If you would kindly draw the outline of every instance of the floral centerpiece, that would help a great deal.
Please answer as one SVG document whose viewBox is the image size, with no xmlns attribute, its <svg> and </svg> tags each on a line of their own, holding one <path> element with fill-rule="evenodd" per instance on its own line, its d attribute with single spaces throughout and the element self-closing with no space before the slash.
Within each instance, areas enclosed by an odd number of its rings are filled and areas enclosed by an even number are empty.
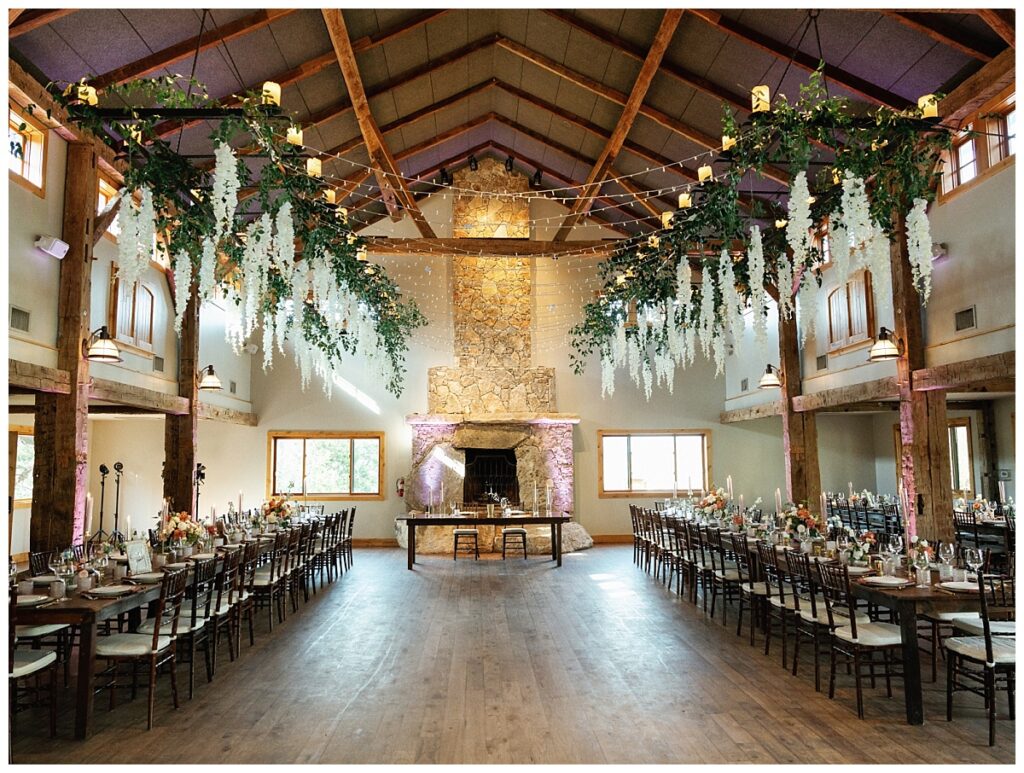
<svg viewBox="0 0 1024 773">
<path fill-rule="evenodd" d="M 726 510 L 728 503 L 727 493 L 724 489 L 712 487 L 705 496 L 700 499 L 696 506 L 697 510 L 707 516 L 719 518 Z"/>
<path fill-rule="evenodd" d="M 289 525 L 293 512 L 294 506 L 286 497 L 273 497 L 261 506 L 261 514 L 263 518 L 268 525 L 285 526 Z"/>
<path fill-rule="evenodd" d="M 821 515 L 812 513 L 806 502 L 796 504 L 789 502 L 784 506 L 783 515 L 785 520 L 786 530 L 793 540 L 817 539 L 823 536 L 824 522 Z"/>
<path fill-rule="evenodd" d="M 201 540 L 206 531 L 204 525 L 193 519 L 188 512 L 169 513 L 161 525 L 159 532 L 160 541 L 165 545 L 182 541 L 193 547 Z"/>
<path fill-rule="evenodd" d="M 846 530 L 850 537 L 850 544 L 846 551 L 848 558 L 853 562 L 862 562 L 866 561 L 869 554 L 877 542 L 877 538 L 874 532 L 870 531 L 865 531 L 858 536 L 851 527 Z"/>
<path fill-rule="evenodd" d="M 924 552 L 928 557 L 929 562 L 934 561 L 934 549 L 927 540 L 920 539 L 916 534 L 911 539 L 911 544 L 910 549 L 916 552 Z"/>
</svg>

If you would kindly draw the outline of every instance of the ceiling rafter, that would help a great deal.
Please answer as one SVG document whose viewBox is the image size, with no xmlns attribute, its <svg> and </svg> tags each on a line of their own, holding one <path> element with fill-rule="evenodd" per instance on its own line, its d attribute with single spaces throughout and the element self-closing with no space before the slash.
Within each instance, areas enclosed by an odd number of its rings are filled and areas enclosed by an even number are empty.
<svg viewBox="0 0 1024 773">
<path fill-rule="evenodd" d="M 581 217 L 588 212 L 609 171 L 638 115 L 664 55 L 675 33 L 683 13 L 682 9 L 667 9 L 664 14 L 646 57 L 636 78 L 626 103 L 614 129 L 588 175 L 585 185 L 569 209 L 569 213 L 552 239 L 556 242 L 564 241 Z"/>
<path fill-rule="evenodd" d="M 514 41 L 502 38 L 496 42 L 500 47 L 576 85 L 609 101 L 623 106 L 627 103 L 629 95 L 593 79 Z M 639 114 L 700 146 L 710 150 L 720 147 L 720 138 L 710 136 L 648 105 L 640 105 Z M 768 165 L 763 172 L 763 176 L 788 185 L 789 177 L 784 171 Z"/>
<path fill-rule="evenodd" d="M 402 177 L 371 112 L 342 12 L 337 9 L 322 9 L 322 14 L 335 51 L 366 146 L 374 166 L 377 179 L 385 202 L 393 213 L 397 213 L 397 204 L 402 203 L 423 237 L 433 238 L 435 235 L 409 191 Z"/>
<path fill-rule="evenodd" d="M 122 84 L 131 80 L 151 74 L 175 62 L 195 54 L 197 49 L 202 52 L 267 26 L 274 21 L 295 13 L 297 9 L 266 9 L 240 18 L 219 27 L 206 30 L 200 35 L 174 44 L 140 59 L 105 73 L 92 80 L 91 84 L 100 90 L 113 84 Z"/>
<path fill-rule="evenodd" d="M 947 23 L 941 17 L 934 19 L 925 13 L 904 12 L 888 9 L 881 9 L 881 13 L 891 18 L 904 26 L 919 32 L 933 40 L 973 58 L 986 62 L 992 59 L 996 52 L 991 52 L 991 46 L 979 39 L 961 26 Z"/>
<path fill-rule="evenodd" d="M 692 8 L 687 11 L 708 24 L 745 43 L 760 49 L 783 61 L 789 61 L 791 57 L 794 64 L 809 72 L 815 71 L 819 65 L 817 59 L 742 24 L 713 10 Z M 824 75 L 835 83 L 876 103 L 889 106 L 895 109 L 905 109 L 912 106 L 910 101 L 879 86 L 826 62 L 824 66 Z"/>
<path fill-rule="evenodd" d="M 32 31 L 73 13 L 78 9 L 49 9 L 41 10 L 9 9 L 9 38 L 15 38 Z"/>
<path fill-rule="evenodd" d="M 974 12 L 1011 47 L 1015 47 L 1015 16 L 1013 10 L 1001 9 L 979 9 Z"/>
<path fill-rule="evenodd" d="M 412 30 L 416 29 L 449 13 L 452 9 L 428 10 L 420 13 L 393 28 L 382 30 L 372 35 L 362 37 L 351 41 L 353 51 L 358 54 L 388 42 Z"/>
</svg>

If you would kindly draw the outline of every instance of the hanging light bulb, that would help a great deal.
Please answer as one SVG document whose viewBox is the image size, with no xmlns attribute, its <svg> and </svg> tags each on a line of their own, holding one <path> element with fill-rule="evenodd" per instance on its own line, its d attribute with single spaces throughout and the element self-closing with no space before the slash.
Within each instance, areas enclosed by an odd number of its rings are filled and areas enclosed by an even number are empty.
<svg viewBox="0 0 1024 773">
<path fill-rule="evenodd" d="M 308 176 L 315 177 L 322 177 L 322 161 L 318 158 L 312 157 L 306 159 L 306 172 Z"/>
<path fill-rule="evenodd" d="M 722 151 L 728 151 L 736 145 L 736 139 L 729 135 L 722 135 Z"/>
<path fill-rule="evenodd" d="M 303 130 L 297 126 L 290 126 L 287 131 L 286 136 L 286 143 L 296 146 L 303 146 Z"/>
<path fill-rule="evenodd" d="M 923 118 L 938 118 L 938 103 L 935 94 L 927 94 L 922 96 L 918 100 L 918 109 L 921 110 Z"/>
<path fill-rule="evenodd" d="M 702 183 L 711 180 L 713 176 L 713 171 L 711 165 L 704 165 L 698 168 L 698 179 L 700 183 Z"/>
<path fill-rule="evenodd" d="M 678 197 L 678 209 L 686 209 L 692 207 L 692 195 L 688 192 L 681 192 Z"/>
<path fill-rule="evenodd" d="M 267 81 L 263 83 L 261 94 L 262 96 L 262 104 L 275 106 L 279 107 L 281 103 L 281 85 L 272 81 Z"/>
<path fill-rule="evenodd" d="M 757 85 L 751 91 L 751 104 L 753 113 L 764 112 L 770 112 L 770 88 L 766 85 Z"/>
</svg>

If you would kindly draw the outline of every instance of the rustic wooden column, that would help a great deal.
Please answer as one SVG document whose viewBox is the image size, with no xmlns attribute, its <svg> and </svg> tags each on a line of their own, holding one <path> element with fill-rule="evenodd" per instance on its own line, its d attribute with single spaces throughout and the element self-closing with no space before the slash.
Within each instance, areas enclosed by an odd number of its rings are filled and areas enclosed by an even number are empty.
<svg viewBox="0 0 1024 773">
<path fill-rule="evenodd" d="M 60 266 L 57 353 L 57 367 L 70 374 L 69 394 L 37 394 L 35 426 L 35 454 L 30 542 L 32 551 L 59 549 L 81 539 L 84 531 L 85 503 L 88 486 L 88 422 L 89 368 L 81 349 L 89 337 L 92 248 L 97 189 L 97 156 L 91 144 L 68 143 L 67 152 L 62 238 L 70 247 Z"/>
<path fill-rule="evenodd" d="M 199 347 L 199 305 L 197 297 L 197 283 L 192 283 L 179 337 L 178 358 L 178 395 L 189 399 L 189 413 L 180 415 L 168 414 L 165 418 L 165 457 L 163 475 L 163 495 L 170 500 L 171 510 L 193 513 L 196 493 L 195 472 L 198 438 L 198 413 L 199 407 L 197 382 Z"/>
<path fill-rule="evenodd" d="M 925 367 L 921 305 L 907 257 L 907 243 L 904 214 L 898 213 L 895 219 L 896 238 L 891 247 L 891 262 L 894 316 L 894 331 L 902 349 L 897 365 L 901 444 L 900 470 L 906 501 L 910 503 L 912 511 L 906 515 L 909 527 L 924 539 L 948 541 L 953 540 L 952 501 L 946 395 L 945 390 L 913 391 L 912 372 Z"/>
<path fill-rule="evenodd" d="M 980 491 L 982 495 L 991 500 L 999 500 L 998 481 L 998 463 L 999 455 L 994 403 L 990 401 L 984 401 L 980 410 L 981 424 L 979 431 L 979 437 L 981 441 L 983 458 L 981 487 Z"/>
<path fill-rule="evenodd" d="M 790 501 L 797 502 L 802 500 L 812 505 L 818 501 L 821 490 L 815 413 L 811 412 L 796 412 L 793 406 L 793 398 L 801 394 L 802 388 L 799 337 L 795 314 L 786 319 L 779 312 L 779 341 L 781 394 L 781 412 L 783 424 L 783 442 L 785 458 L 787 495 Z"/>
</svg>

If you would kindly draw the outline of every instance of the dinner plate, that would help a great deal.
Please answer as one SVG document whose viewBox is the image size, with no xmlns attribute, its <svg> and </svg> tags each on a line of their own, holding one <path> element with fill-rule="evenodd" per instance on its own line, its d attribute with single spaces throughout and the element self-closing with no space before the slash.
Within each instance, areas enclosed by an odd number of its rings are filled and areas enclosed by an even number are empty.
<svg viewBox="0 0 1024 773">
<path fill-rule="evenodd" d="M 958 581 L 946 581 L 938 584 L 939 586 L 947 590 L 958 592 L 978 592 L 978 586 L 976 582 Z"/>
<path fill-rule="evenodd" d="M 121 596 L 132 592 L 134 588 L 130 585 L 114 585 L 91 589 L 88 593 L 94 596 L 109 597 Z"/>
<path fill-rule="evenodd" d="M 60 578 L 55 575 L 41 575 L 30 578 L 35 585 L 48 585 L 52 582 L 59 580 Z"/>
<path fill-rule="evenodd" d="M 155 584 L 161 582 L 164 575 L 164 572 L 148 572 L 146 573 L 141 573 L 136 575 L 132 575 L 130 579 L 136 582 L 144 584 Z"/>
<path fill-rule="evenodd" d="M 866 575 L 873 571 L 871 567 L 865 566 L 853 566 L 851 565 L 847 567 L 848 573 L 851 576 L 861 576 Z"/>
<path fill-rule="evenodd" d="M 51 598 L 50 596 L 37 594 L 27 594 L 17 596 L 17 606 L 35 606 L 43 603 Z"/>
<path fill-rule="evenodd" d="M 891 587 L 902 587 L 914 584 L 910 579 L 884 575 L 882 576 L 870 576 L 862 578 L 862 582 L 866 584 Z"/>
</svg>

